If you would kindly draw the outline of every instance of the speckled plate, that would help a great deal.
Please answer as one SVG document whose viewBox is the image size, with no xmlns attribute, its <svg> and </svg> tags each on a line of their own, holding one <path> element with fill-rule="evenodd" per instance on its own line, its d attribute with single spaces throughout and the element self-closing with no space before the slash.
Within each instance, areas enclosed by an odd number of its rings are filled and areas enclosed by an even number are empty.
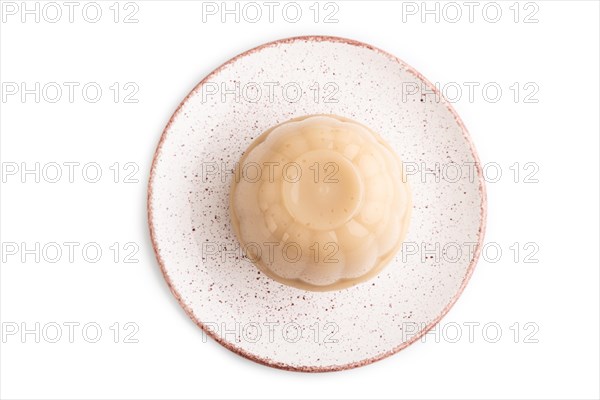
<svg viewBox="0 0 600 400">
<path fill-rule="evenodd" d="M 242 356 L 270 366 L 297 371 L 333 371 L 365 365 L 391 355 L 411 344 L 440 321 L 459 297 L 473 271 L 483 240 L 486 210 L 484 183 L 475 149 L 459 116 L 422 75 L 394 56 L 364 43 L 333 37 L 313 36 L 286 39 L 261 45 L 226 62 L 199 83 L 183 101 L 164 130 L 153 161 L 148 192 L 148 211 L 151 236 L 160 267 L 173 294 L 195 323 L 219 343 Z M 336 114 L 359 121 L 380 134 L 405 163 L 414 201 L 412 220 L 403 248 L 385 269 L 373 279 L 348 289 L 328 292 L 309 292 L 280 284 L 260 273 L 245 255 L 232 230 L 228 206 L 229 189 L 235 164 L 251 141 L 267 129 L 289 119 L 310 114 Z"/>
</svg>

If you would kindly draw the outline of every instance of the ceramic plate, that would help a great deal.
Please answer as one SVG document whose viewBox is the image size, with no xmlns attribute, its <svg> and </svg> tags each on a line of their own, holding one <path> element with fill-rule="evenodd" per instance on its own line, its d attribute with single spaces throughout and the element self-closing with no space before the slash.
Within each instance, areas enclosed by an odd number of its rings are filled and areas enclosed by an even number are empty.
<svg viewBox="0 0 600 400">
<path fill-rule="evenodd" d="M 291 38 L 265 44 L 229 60 L 200 82 L 182 102 L 162 134 L 153 162 L 148 191 L 148 209 L 151 238 L 162 271 L 170 289 L 192 320 L 218 343 L 247 358 L 274 367 L 309 372 L 341 370 L 368 364 L 393 354 L 411 344 L 440 321 L 461 294 L 476 264 L 484 234 L 486 203 L 483 179 L 475 149 L 459 116 L 424 77 L 398 58 L 367 44 L 340 38 L 316 36 Z M 245 255 L 231 228 L 228 197 L 234 166 L 252 140 L 271 127 L 289 119 L 310 114 L 334 114 L 357 120 L 380 134 L 405 163 L 414 203 L 411 224 L 403 247 L 386 268 L 373 279 L 340 291 L 310 292 L 283 285 L 261 274 Z"/>
</svg>

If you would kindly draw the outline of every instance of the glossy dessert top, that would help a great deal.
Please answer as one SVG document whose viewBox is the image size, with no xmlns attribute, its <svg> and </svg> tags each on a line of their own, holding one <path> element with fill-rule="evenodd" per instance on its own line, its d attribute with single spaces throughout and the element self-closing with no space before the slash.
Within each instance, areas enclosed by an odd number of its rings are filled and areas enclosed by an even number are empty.
<svg viewBox="0 0 600 400">
<path fill-rule="evenodd" d="M 403 172 L 401 161 L 379 136 L 361 124 L 342 117 L 330 115 L 315 115 L 290 120 L 266 131 L 253 142 L 240 160 L 231 189 L 231 215 L 234 229 L 246 254 L 263 273 L 280 282 L 303 289 L 320 291 L 341 289 L 364 281 L 376 275 L 398 251 L 407 231 L 412 207 L 411 194 Z"/>
</svg>

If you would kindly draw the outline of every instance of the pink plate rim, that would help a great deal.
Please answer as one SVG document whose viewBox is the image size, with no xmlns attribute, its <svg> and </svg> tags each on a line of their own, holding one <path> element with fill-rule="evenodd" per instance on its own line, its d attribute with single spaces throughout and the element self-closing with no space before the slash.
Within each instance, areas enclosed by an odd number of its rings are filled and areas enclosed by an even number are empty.
<svg viewBox="0 0 600 400">
<path fill-rule="evenodd" d="M 356 40 L 333 36 L 315 35 L 313 36 L 297 36 L 277 40 L 266 43 L 246 51 L 228 60 L 209 74 L 196 85 L 181 102 L 169 120 L 160 137 L 152 162 L 148 184 L 147 205 L 148 224 L 152 246 L 162 273 L 170 290 L 186 313 L 204 332 L 221 345 L 233 352 L 255 362 L 268 366 L 290 371 L 303 372 L 328 372 L 346 370 L 370 364 L 388 357 L 397 353 L 418 340 L 436 325 L 450 310 L 463 292 L 471 277 L 480 255 L 486 227 L 487 211 L 487 198 L 482 169 L 479 157 L 469 134 L 464 124 L 450 103 L 447 102 L 435 86 L 416 70 L 399 58 L 385 51 L 371 45 Z M 393 349 L 368 359 L 342 365 L 334 365 L 322 367 L 306 366 L 299 367 L 275 361 L 252 354 L 224 340 L 210 330 L 196 317 L 191 309 L 185 304 L 169 278 L 157 245 L 153 226 L 152 197 L 154 176 L 157 158 L 160 153 L 168 131 L 171 125 L 189 98 L 194 94 L 213 76 L 229 65 L 241 58 L 266 48 L 297 41 L 327 42 L 342 43 L 365 48 L 380 53 L 393 60 L 399 64 L 418 79 L 424 82 L 430 90 L 442 99 L 443 103 L 452 114 L 463 133 L 465 139 L 469 145 L 471 153 L 475 161 L 479 184 L 479 192 L 482 199 L 480 207 L 480 213 L 481 221 L 478 232 L 478 241 L 466 274 L 459 289 L 437 318 L 428 325 L 417 335 Z"/>
</svg>

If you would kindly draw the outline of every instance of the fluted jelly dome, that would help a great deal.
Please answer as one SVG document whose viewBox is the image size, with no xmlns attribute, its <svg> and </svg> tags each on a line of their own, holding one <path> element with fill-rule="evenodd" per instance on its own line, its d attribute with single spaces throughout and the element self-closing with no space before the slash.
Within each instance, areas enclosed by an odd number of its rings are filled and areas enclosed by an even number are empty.
<svg viewBox="0 0 600 400">
<path fill-rule="evenodd" d="M 412 205 L 410 189 L 406 181 L 401 161 L 381 137 L 366 127 L 349 119 L 332 115 L 313 115 L 294 119 L 273 127 L 254 140 L 242 157 L 236 169 L 231 190 L 231 214 L 233 226 L 244 252 L 261 271 L 279 282 L 303 289 L 319 291 L 340 289 L 359 283 L 376 275 L 399 250 L 408 228 Z"/>
</svg>

